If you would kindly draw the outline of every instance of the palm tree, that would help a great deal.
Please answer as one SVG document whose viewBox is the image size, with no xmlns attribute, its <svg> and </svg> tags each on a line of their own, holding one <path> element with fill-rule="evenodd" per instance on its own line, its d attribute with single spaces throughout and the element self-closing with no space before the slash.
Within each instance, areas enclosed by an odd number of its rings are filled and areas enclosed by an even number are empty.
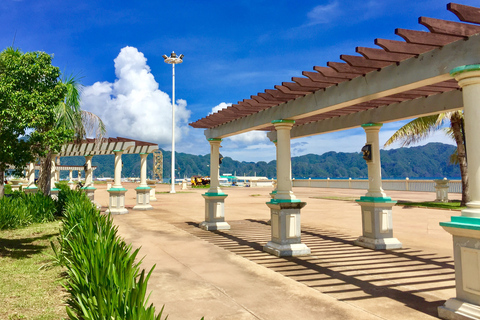
<svg viewBox="0 0 480 320">
<path fill-rule="evenodd" d="M 467 161 L 465 144 L 464 117 L 463 111 L 454 111 L 445 113 L 417 118 L 404 125 L 383 145 L 386 146 L 398 141 L 402 141 L 402 147 L 418 142 L 426 138 L 432 133 L 442 128 L 449 121 L 449 127 L 444 128 L 446 134 L 456 142 L 457 147 L 456 151 L 450 159 L 452 163 L 459 163 L 462 183 L 462 196 L 461 205 L 464 207 L 469 200 L 469 192 L 467 172 Z"/>
<path fill-rule="evenodd" d="M 57 119 L 56 124 L 57 127 L 65 127 L 74 130 L 74 142 L 78 143 L 83 139 L 89 136 L 93 136 L 98 140 L 104 137 L 106 131 L 104 123 L 99 117 L 92 113 L 81 109 L 80 104 L 80 93 L 82 87 L 74 75 L 62 80 L 67 89 L 66 95 L 63 101 L 57 105 L 56 112 Z M 50 176 L 51 164 L 50 159 L 52 152 L 50 150 L 45 158 L 40 159 L 41 165 L 41 171 L 38 183 L 39 187 L 45 194 L 49 194 L 52 186 L 50 186 Z"/>
</svg>

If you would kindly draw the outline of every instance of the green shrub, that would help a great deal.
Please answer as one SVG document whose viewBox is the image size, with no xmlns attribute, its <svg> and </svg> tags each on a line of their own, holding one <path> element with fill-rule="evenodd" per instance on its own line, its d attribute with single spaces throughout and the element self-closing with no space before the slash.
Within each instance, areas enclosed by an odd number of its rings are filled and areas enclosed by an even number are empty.
<svg viewBox="0 0 480 320">
<path fill-rule="evenodd" d="M 12 198 L 4 197 L 0 199 L 0 230 L 10 229 L 14 229 L 26 226 L 32 223 L 32 217 L 31 213 L 28 208 L 23 199 L 19 198 Z"/>
<path fill-rule="evenodd" d="M 4 187 L 4 194 L 11 194 L 12 192 L 12 186 L 9 184 L 5 184 Z"/>
<path fill-rule="evenodd" d="M 79 192 L 62 190 L 59 194 L 59 201 L 64 203 L 63 213 L 65 217 L 59 240 L 61 246 L 60 251 L 54 248 L 58 261 L 67 268 L 67 282 L 65 286 L 70 295 L 67 304 L 67 313 L 70 319 L 151 319 L 160 320 L 163 309 L 155 316 L 155 307 L 151 305 L 147 307 L 148 300 L 146 296 L 147 282 L 154 268 L 147 273 L 139 268 L 142 261 L 134 262 L 140 249 L 134 250 L 120 238 L 110 216 L 101 215 L 84 193 Z"/>
<path fill-rule="evenodd" d="M 52 221 L 55 219 L 55 214 L 57 210 L 56 201 L 51 198 L 40 193 L 30 194 L 25 194 L 19 191 L 14 191 L 10 197 L 4 197 L 0 199 L 0 230 L 9 229 L 13 229 L 27 226 L 33 223 L 42 223 Z"/>
</svg>

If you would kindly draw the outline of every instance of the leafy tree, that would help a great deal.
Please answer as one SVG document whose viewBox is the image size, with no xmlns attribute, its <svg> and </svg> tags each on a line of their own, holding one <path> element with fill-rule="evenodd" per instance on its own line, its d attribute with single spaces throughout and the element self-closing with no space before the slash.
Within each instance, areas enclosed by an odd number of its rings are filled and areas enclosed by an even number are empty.
<svg viewBox="0 0 480 320">
<path fill-rule="evenodd" d="M 75 76 L 70 76 L 61 81 L 66 88 L 66 93 L 63 99 L 56 105 L 55 112 L 55 130 L 68 130 L 74 134 L 69 140 L 62 143 L 73 141 L 79 143 L 88 136 L 94 136 L 98 139 L 103 138 L 106 132 L 104 124 L 99 117 L 92 113 L 81 109 L 80 104 L 80 91 L 82 87 Z M 38 183 L 40 189 L 46 194 L 50 193 L 51 188 L 50 184 L 51 168 L 51 163 L 50 159 L 52 153 L 56 152 L 62 146 L 60 145 L 50 147 L 46 156 L 41 158 L 41 172 Z"/>
<path fill-rule="evenodd" d="M 66 86 L 58 81 L 60 70 L 51 65 L 52 57 L 44 52 L 32 52 L 22 53 L 19 49 L 8 48 L 0 53 L 0 196 L 3 195 L 4 172 L 8 165 L 13 166 L 17 174 L 21 174 L 27 163 L 34 161 L 36 157 L 44 156 L 48 149 L 57 147 L 72 137 L 73 132 L 64 127 L 55 128 L 55 108 L 65 96 Z"/>
<path fill-rule="evenodd" d="M 464 207 L 469 200 L 469 192 L 467 172 L 467 161 L 465 144 L 464 123 L 464 118 L 463 111 L 455 111 L 417 118 L 406 124 L 397 131 L 385 144 L 385 147 L 397 141 L 402 141 L 402 146 L 407 146 L 427 138 L 430 134 L 442 128 L 447 123 L 449 123 L 449 127 L 445 128 L 445 133 L 456 142 L 457 148 L 456 152 L 452 157 L 452 162 L 460 164 L 459 165 L 462 183 L 462 198 L 461 205 Z"/>
</svg>

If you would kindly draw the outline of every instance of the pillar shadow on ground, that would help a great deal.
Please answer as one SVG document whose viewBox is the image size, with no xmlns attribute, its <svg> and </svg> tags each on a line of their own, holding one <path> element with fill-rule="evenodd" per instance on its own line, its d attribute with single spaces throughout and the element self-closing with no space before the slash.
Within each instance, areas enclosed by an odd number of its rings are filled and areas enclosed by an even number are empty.
<svg viewBox="0 0 480 320">
<path fill-rule="evenodd" d="M 188 222 L 176 225 L 192 234 L 224 249 L 241 256 L 323 293 L 331 295 L 340 301 L 348 301 L 352 303 L 360 303 L 369 299 L 388 298 L 396 301 L 410 308 L 437 317 L 437 308 L 452 294 L 450 290 L 455 289 L 453 258 L 410 249 L 376 251 L 353 245 L 354 237 L 318 228 L 303 227 L 302 240 L 312 251 L 311 256 L 297 257 L 275 257 L 263 251 L 263 245 L 270 240 L 270 227 L 265 220 L 250 220 L 228 221 L 233 229 L 226 231 L 205 231 L 200 229 L 198 223 Z M 446 295 L 443 290 L 449 291 Z"/>
</svg>

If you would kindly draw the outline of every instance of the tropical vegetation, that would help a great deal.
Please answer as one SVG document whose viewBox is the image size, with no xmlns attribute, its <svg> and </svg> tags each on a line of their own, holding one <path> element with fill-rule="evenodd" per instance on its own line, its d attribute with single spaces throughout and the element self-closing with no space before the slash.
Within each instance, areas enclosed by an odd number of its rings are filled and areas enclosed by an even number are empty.
<svg viewBox="0 0 480 320">
<path fill-rule="evenodd" d="M 445 133 L 455 141 L 457 148 L 450 158 L 452 163 L 458 163 L 462 182 L 462 196 L 461 205 L 464 207 L 469 200 L 469 191 L 467 169 L 467 157 L 465 143 L 464 118 L 463 111 L 453 111 L 449 112 L 417 118 L 404 125 L 397 131 L 392 136 L 385 144 L 385 147 L 397 141 L 402 142 L 402 146 L 408 146 L 426 138 L 437 130 L 444 129 Z M 448 123 L 448 127 L 444 126 Z"/>
<path fill-rule="evenodd" d="M 17 49 L 8 48 L 0 53 L 0 198 L 4 194 L 4 172 L 7 166 L 14 169 L 19 176 L 29 162 L 34 161 L 36 157 L 45 156 L 49 148 L 61 145 L 70 139 L 74 132 L 63 126 L 55 128 L 56 114 L 55 109 L 65 96 L 67 91 L 66 86 L 59 81 L 60 69 L 51 65 L 52 57 L 44 52 L 30 52 L 24 53 Z"/>
</svg>

